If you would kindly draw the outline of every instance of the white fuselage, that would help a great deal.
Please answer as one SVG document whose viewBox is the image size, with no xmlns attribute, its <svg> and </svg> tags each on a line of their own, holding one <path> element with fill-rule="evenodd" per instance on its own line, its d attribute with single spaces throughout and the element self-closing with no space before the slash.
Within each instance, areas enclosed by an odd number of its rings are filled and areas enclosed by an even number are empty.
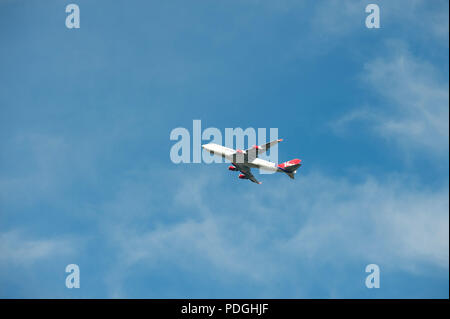
<svg viewBox="0 0 450 319">
<path fill-rule="evenodd" d="M 280 171 L 275 163 L 258 158 L 251 158 L 247 161 L 245 161 L 245 154 L 241 151 L 237 151 L 233 149 L 229 148 L 213 143 L 202 145 L 202 148 L 214 155 L 220 156 L 228 160 L 233 163 L 244 164 L 249 167 L 258 168 L 268 171 Z"/>
</svg>

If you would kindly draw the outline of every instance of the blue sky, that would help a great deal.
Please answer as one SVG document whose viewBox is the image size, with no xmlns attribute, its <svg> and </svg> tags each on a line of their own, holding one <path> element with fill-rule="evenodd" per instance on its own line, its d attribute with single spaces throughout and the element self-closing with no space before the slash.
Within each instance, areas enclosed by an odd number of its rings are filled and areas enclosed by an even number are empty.
<svg viewBox="0 0 450 319">
<path fill-rule="evenodd" d="M 76 1 L 81 10 L 81 29 L 65 28 L 65 6 L 71 2 L 58 1 L 2 0 L 0 9 L 0 298 L 438 298 L 449 298 L 449 281 L 449 91 L 448 1 L 372 1 L 381 7 L 381 29 L 365 28 L 365 7 L 370 1 L 190 1 Z M 170 132 L 178 126 L 192 130 L 192 120 L 201 119 L 203 128 L 277 128 L 283 140 L 278 149 L 280 162 L 299 157 L 304 163 L 294 181 L 281 174 L 255 176 L 263 181 L 262 186 L 239 180 L 224 164 L 173 164 L 170 160 Z M 81 289 L 65 288 L 65 266 L 74 263 L 80 265 Z M 381 288 L 365 288 L 365 266 L 372 263 L 380 265 Z"/>
</svg>

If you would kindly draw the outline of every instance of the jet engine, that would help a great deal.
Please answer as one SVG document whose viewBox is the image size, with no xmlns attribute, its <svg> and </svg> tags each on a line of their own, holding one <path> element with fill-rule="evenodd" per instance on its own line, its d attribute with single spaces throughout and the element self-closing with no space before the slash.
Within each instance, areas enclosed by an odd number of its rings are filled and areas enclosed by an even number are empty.
<svg viewBox="0 0 450 319">
<path fill-rule="evenodd" d="M 237 168 L 233 166 L 229 166 L 228 169 L 228 170 L 233 171 L 237 171 Z"/>
</svg>

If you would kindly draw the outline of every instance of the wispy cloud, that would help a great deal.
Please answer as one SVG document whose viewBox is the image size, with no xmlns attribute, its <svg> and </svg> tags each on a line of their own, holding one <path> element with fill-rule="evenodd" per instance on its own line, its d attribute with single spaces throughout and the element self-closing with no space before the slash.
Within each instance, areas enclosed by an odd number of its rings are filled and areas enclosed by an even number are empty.
<svg viewBox="0 0 450 319">
<path fill-rule="evenodd" d="M 377 58 L 364 64 L 364 70 L 360 77 L 378 98 L 379 102 L 375 105 L 366 106 L 352 111 L 333 123 L 334 128 L 340 129 L 355 121 L 364 121 L 370 125 L 376 134 L 396 143 L 404 149 L 424 149 L 439 154 L 448 153 L 449 133 L 449 103 L 448 80 L 441 74 L 435 66 L 414 56 L 399 43 L 392 42 L 389 47 L 395 51 L 389 57 Z"/>
<path fill-rule="evenodd" d="M 105 231 L 107 236 L 117 244 L 120 263 L 107 275 L 122 279 L 120 284 L 115 280 L 116 287 L 126 285 L 126 274 L 137 265 L 145 265 L 150 269 L 157 269 L 161 265 L 171 265 L 194 277 L 200 272 L 219 273 L 217 280 L 231 282 L 244 278 L 267 289 L 262 295 L 269 296 L 268 291 L 275 288 L 277 282 L 287 284 L 288 277 L 294 283 L 298 272 L 309 272 L 313 266 L 327 264 L 333 267 L 351 267 L 356 263 L 377 263 L 389 271 L 404 271 L 415 274 L 426 274 L 429 267 L 448 270 L 448 207 L 448 188 L 433 190 L 420 187 L 405 176 L 389 176 L 382 180 L 369 176 L 359 183 L 353 183 L 344 178 L 339 179 L 327 177 L 319 173 L 301 174 L 294 184 L 282 179 L 258 188 L 248 188 L 244 194 L 237 190 L 228 190 L 225 198 L 235 198 L 230 202 L 223 198 L 223 184 L 220 179 L 194 178 L 185 172 L 181 182 L 173 196 L 180 210 L 194 212 L 183 220 L 160 225 L 151 230 L 111 220 Z M 345 286 L 344 278 L 335 282 L 333 296 L 340 296 L 337 292 Z M 299 296 L 285 292 L 275 296 Z M 193 189 L 195 196 L 191 196 L 187 189 Z M 299 290 L 300 295 L 307 295 L 306 291 Z M 313 281 L 319 278 L 309 278 Z"/>
<path fill-rule="evenodd" d="M 7 232 L 0 233 L 0 264 L 12 266 L 31 266 L 35 263 L 51 257 L 69 255 L 74 253 L 74 247 L 69 240 L 60 238 L 29 238 L 24 231 L 15 229 Z"/>
</svg>

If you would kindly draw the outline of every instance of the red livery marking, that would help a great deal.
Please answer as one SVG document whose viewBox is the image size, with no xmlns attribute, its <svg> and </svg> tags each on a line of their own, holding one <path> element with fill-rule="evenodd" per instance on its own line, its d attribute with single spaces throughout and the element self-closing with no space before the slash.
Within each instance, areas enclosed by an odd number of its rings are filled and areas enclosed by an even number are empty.
<svg viewBox="0 0 450 319">
<path fill-rule="evenodd" d="M 290 166 L 300 164 L 301 160 L 299 159 L 295 159 L 288 161 L 278 165 L 278 167 L 283 168 L 289 167 Z"/>
<path fill-rule="evenodd" d="M 299 159 L 295 159 L 290 161 L 289 160 L 289 164 L 294 165 L 298 164 L 302 161 Z"/>
</svg>

